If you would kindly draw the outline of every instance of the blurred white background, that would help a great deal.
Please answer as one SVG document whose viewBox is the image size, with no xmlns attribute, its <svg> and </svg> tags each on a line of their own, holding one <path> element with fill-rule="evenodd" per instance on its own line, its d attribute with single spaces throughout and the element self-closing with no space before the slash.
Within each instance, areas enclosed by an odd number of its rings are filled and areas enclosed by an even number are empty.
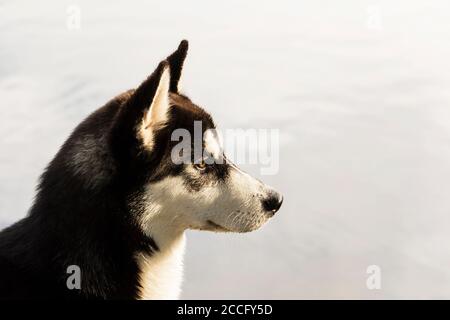
<svg viewBox="0 0 450 320">
<path fill-rule="evenodd" d="M 192 99 L 210 111 L 221 128 L 280 128 L 280 169 L 278 175 L 258 177 L 284 192 L 285 200 L 280 213 L 259 231 L 243 235 L 221 235 L 189 231 L 185 268 L 186 273 L 182 298 L 390 298 L 450 298 L 450 62 L 450 3 L 446 1 L 369 1 L 363 0 L 341 1 L 189 1 L 45 1 L 0 0 L 0 229 L 25 216 L 32 200 L 38 176 L 74 127 L 86 116 L 119 92 L 136 86 L 185 38 L 190 41 L 190 50 L 186 64 L 183 89 Z M 382 286 L 380 290 L 368 290 L 366 268 L 374 263 L 382 269 Z M 68 18 L 80 10 L 80 28 L 68 27 Z M 247 167 L 248 172 L 258 176 L 258 167 Z"/>
</svg>

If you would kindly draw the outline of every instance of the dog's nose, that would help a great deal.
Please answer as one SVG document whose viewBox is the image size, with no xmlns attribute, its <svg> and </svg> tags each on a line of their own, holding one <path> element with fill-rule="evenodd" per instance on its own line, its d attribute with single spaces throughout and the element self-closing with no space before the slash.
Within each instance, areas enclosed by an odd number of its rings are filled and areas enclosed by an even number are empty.
<svg viewBox="0 0 450 320">
<path fill-rule="evenodd" d="M 282 204 L 283 200 L 283 198 L 281 194 L 273 191 L 269 193 L 268 197 L 266 198 L 262 201 L 264 209 L 269 212 L 273 215 L 279 210 Z"/>
</svg>

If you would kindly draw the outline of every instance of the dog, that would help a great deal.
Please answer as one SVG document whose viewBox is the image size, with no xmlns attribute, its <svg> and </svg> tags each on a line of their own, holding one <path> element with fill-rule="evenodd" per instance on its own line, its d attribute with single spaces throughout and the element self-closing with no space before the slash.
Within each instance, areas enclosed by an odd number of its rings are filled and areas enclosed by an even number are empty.
<svg viewBox="0 0 450 320">
<path fill-rule="evenodd" d="M 27 216 L 0 233 L 0 299 L 177 299 L 180 293 L 185 234 L 188 229 L 222 232 L 248 232 L 258 229 L 278 211 L 282 203 L 281 194 L 242 171 L 225 156 L 216 134 L 207 134 L 216 128 L 211 116 L 179 91 L 183 66 L 188 50 L 188 42 L 184 39 L 175 51 L 160 63 L 152 74 L 135 89 L 122 93 L 94 112 L 78 125 L 45 170 L 40 179 L 35 200 Z M 200 159 L 194 149 L 183 149 L 178 154 L 191 161 L 174 163 L 173 150 L 177 142 L 172 139 L 172 134 L 177 128 L 194 135 L 194 123 L 201 123 Z M 76 270 L 79 276 L 77 288 L 76 278 L 71 279 L 75 287 L 70 287 L 69 277 L 76 276 Z"/>
</svg>

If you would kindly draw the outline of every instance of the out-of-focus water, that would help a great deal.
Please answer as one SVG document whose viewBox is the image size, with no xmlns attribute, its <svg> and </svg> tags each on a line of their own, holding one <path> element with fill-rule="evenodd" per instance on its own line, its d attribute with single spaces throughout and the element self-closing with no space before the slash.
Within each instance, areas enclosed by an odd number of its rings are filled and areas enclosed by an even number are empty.
<svg viewBox="0 0 450 320">
<path fill-rule="evenodd" d="M 280 169 L 277 175 L 259 177 L 284 192 L 285 200 L 281 212 L 260 231 L 243 235 L 221 235 L 189 231 L 183 298 L 450 298 L 450 90 L 450 29 L 448 1 L 307 1 L 198 2 L 146 1 L 28 1 L 0 1 L 0 219 L 1 228 L 24 216 L 31 203 L 39 174 L 77 123 L 117 93 L 135 86 L 151 72 L 159 60 L 175 49 L 181 38 L 187 38 L 191 45 L 184 76 L 184 91 L 213 114 L 221 128 L 280 128 Z M 380 266 L 382 273 L 382 290 L 368 290 L 366 286 L 366 267 L 374 264 Z M 70 4 L 81 10 L 81 30 L 69 30 L 66 25 Z M 258 177 L 260 171 L 253 166 L 245 169 Z"/>
</svg>

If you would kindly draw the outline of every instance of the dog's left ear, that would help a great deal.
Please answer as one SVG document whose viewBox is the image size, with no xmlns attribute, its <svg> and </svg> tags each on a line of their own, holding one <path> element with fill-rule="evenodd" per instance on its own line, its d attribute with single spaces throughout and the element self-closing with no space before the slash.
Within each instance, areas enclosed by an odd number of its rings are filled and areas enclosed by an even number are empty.
<svg viewBox="0 0 450 320">
<path fill-rule="evenodd" d="M 187 54 L 188 48 L 188 40 L 182 40 L 179 45 L 178 49 L 165 59 L 168 61 L 170 68 L 170 91 L 178 94 L 180 87 L 180 80 L 182 75 L 183 65 Z"/>
<path fill-rule="evenodd" d="M 164 126 L 168 122 L 170 105 L 169 98 L 170 76 L 170 67 L 168 61 L 163 60 L 152 74 L 133 92 L 121 107 L 119 112 L 112 126 L 111 137 L 111 141 L 114 146 L 138 146 L 139 147 L 143 145 L 149 150 L 153 149 L 155 131 Z M 123 153 L 118 147 L 116 152 Z"/>
</svg>

